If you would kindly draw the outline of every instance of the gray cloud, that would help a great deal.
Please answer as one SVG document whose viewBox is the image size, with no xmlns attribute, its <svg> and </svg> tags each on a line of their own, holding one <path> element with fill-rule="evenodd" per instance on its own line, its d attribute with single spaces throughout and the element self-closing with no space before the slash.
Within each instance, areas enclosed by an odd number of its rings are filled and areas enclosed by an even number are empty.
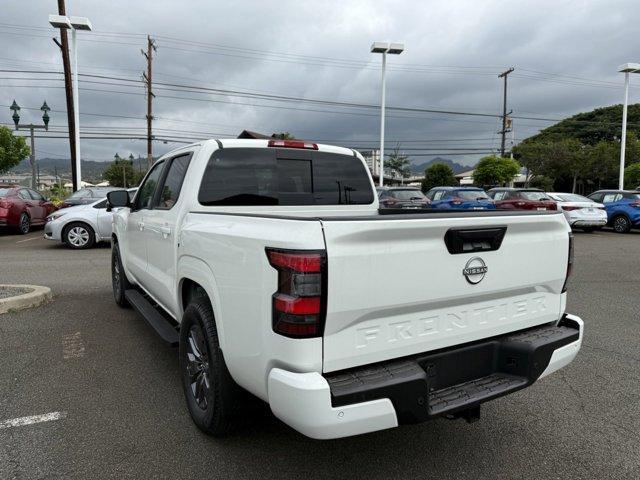
<svg viewBox="0 0 640 480">
<path fill-rule="evenodd" d="M 553 2 L 549 1 L 421 2 L 330 1 L 226 2 L 149 0 L 104 2 L 68 0 L 68 14 L 90 17 L 96 33 L 80 33 L 79 63 L 81 72 L 139 79 L 145 63 L 139 51 L 147 44 L 143 35 L 106 36 L 104 31 L 158 35 L 158 50 L 154 68 L 157 81 L 274 93 L 283 95 L 373 104 L 379 103 L 380 83 L 379 56 L 368 53 L 372 40 L 404 40 L 407 49 L 401 56 L 389 58 L 387 105 L 501 113 L 501 85 L 496 75 L 507 66 L 516 68 L 509 85 L 509 105 L 516 115 L 558 118 L 594 107 L 620 103 L 622 96 L 622 75 L 615 72 L 618 64 L 635 60 L 636 26 L 640 15 L 634 1 Z M 356 110 L 294 103 L 277 103 L 212 95 L 159 91 L 155 106 L 157 134 L 195 135 L 158 129 L 174 129 L 235 135 L 244 128 L 267 132 L 287 130 L 299 137 L 329 140 L 349 146 L 356 141 L 377 142 L 379 125 L 377 111 L 358 110 L 369 116 L 350 115 Z M 0 69 L 61 70 L 60 54 L 50 38 L 56 32 L 48 28 L 47 18 L 57 2 L 4 0 L 0 36 L 4 46 Z M 499 119 L 477 117 L 459 117 L 428 114 L 418 116 L 389 112 L 386 137 L 410 149 L 412 141 L 475 138 L 483 140 L 435 143 L 445 151 L 462 146 L 498 148 Z M 95 132 L 100 127 L 131 127 L 131 132 L 143 133 L 145 109 L 143 90 L 126 89 L 131 95 L 88 90 L 125 89 L 81 81 L 80 112 L 135 116 L 134 120 L 82 115 L 81 128 Z M 41 77 L 34 74 L 1 74 L 0 104 L 7 105 L 15 98 L 21 105 L 39 107 L 44 98 L 54 110 L 64 111 L 64 91 L 59 88 L 37 88 L 32 80 L 10 80 L 6 77 Z M 115 152 L 145 155 L 145 141 L 83 140 L 83 158 L 109 160 Z M 69 146 L 65 140 L 38 139 L 39 151 L 67 156 Z M 525 138 L 550 123 L 525 120 L 515 122 L 516 137 Z M 66 128 L 66 114 L 53 112 L 52 126 Z M 162 153 L 177 145 L 155 142 L 155 153 Z M 24 110 L 24 120 L 39 120 L 39 112 Z M 165 37 L 219 45 L 210 47 L 170 40 Z M 9 110 L 4 107 L 0 122 L 11 123 Z M 246 103 L 303 109 L 295 110 L 251 106 Z M 13 29 L 7 25 L 26 25 L 43 29 Z M 200 101 L 171 99 L 167 96 L 197 97 Z M 471 164 L 478 156 L 457 158 Z M 544 75 L 534 72 L 548 72 L 576 77 Z M 339 63 L 325 59 L 348 59 Z M 639 91 L 632 89 L 632 101 Z"/>
</svg>

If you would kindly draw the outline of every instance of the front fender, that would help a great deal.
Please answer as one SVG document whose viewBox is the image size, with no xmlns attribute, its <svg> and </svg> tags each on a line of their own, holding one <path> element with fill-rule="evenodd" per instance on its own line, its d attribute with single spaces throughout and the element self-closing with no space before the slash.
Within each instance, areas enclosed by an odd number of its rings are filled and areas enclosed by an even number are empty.
<svg viewBox="0 0 640 480">
<path fill-rule="evenodd" d="M 213 311 L 216 321 L 216 325 L 220 347 L 224 351 L 226 343 L 225 338 L 222 306 L 220 300 L 219 289 L 213 272 L 207 263 L 196 257 L 189 255 L 183 255 L 178 258 L 176 273 L 177 271 L 176 297 L 176 305 L 178 305 L 179 321 L 181 321 L 184 312 L 181 295 L 183 282 L 188 279 L 193 281 L 200 285 L 206 292 L 211 302 Z"/>
</svg>

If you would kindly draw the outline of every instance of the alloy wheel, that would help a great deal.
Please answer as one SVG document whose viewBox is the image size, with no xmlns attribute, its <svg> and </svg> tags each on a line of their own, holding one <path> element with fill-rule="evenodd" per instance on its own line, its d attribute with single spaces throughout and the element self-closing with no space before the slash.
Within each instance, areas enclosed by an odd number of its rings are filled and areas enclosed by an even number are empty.
<svg viewBox="0 0 640 480">
<path fill-rule="evenodd" d="M 21 232 L 24 234 L 28 233 L 30 226 L 30 221 L 29 217 L 25 214 L 22 214 L 20 218 L 20 222 L 19 227 Z"/>
<path fill-rule="evenodd" d="M 628 227 L 628 222 L 626 218 L 622 217 L 617 217 L 614 223 L 614 229 L 616 232 L 623 233 L 627 231 Z"/>
<path fill-rule="evenodd" d="M 67 235 L 68 240 L 73 246 L 78 247 L 82 247 L 86 245 L 89 241 L 89 233 L 85 227 L 79 226 L 73 226 L 69 231 Z"/>
<path fill-rule="evenodd" d="M 187 372 L 189 376 L 189 383 L 191 392 L 199 408 L 207 410 L 209 402 L 209 392 L 211 388 L 210 381 L 210 371 L 208 354 L 204 336 L 202 330 L 199 325 L 192 325 L 189 331 L 187 341 Z"/>
</svg>

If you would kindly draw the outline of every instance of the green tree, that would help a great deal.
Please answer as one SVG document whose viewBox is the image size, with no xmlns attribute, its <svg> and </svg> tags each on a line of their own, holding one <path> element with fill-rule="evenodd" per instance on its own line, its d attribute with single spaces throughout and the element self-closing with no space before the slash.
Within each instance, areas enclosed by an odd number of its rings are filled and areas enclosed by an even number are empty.
<svg viewBox="0 0 640 480">
<path fill-rule="evenodd" d="M 453 186 L 457 184 L 452 168 L 450 166 L 443 163 L 434 163 L 425 169 L 425 177 L 422 182 L 422 191 L 425 193 L 433 187 L 442 186 Z"/>
<path fill-rule="evenodd" d="M 636 190 L 640 185 L 640 162 L 636 162 L 628 166 L 624 169 L 625 175 L 624 182 L 626 187 L 624 188 Z"/>
<path fill-rule="evenodd" d="M 411 172 L 410 167 L 410 162 L 407 156 L 400 153 L 400 146 L 398 143 L 389 156 L 385 161 L 385 167 L 389 169 L 397 176 L 402 178 L 406 178 L 410 176 Z"/>
<path fill-rule="evenodd" d="M 475 185 L 482 186 L 486 186 L 505 185 L 512 181 L 520 171 L 520 166 L 517 161 L 509 158 L 502 158 L 497 156 L 491 155 L 482 158 L 475 167 L 473 176 Z"/>
<path fill-rule="evenodd" d="M 0 125 L 0 173 L 6 172 L 18 164 L 30 154 L 30 150 L 24 138 L 19 136 L 14 136 L 12 131 L 8 128 Z"/>
<path fill-rule="evenodd" d="M 109 182 L 111 186 L 118 187 L 128 188 L 137 186 L 142 179 L 144 173 L 134 168 L 133 161 L 132 159 L 123 159 L 116 153 L 114 160 L 103 173 L 103 178 Z"/>
<path fill-rule="evenodd" d="M 280 132 L 278 133 L 274 133 L 270 136 L 273 138 L 283 140 L 292 140 L 296 138 L 293 135 L 288 132 Z"/>
</svg>

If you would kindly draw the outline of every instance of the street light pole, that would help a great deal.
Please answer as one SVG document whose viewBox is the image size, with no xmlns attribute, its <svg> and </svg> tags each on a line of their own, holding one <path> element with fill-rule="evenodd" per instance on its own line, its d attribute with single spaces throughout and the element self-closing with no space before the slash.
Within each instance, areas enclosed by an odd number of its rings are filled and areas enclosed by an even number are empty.
<svg viewBox="0 0 640 480">
<path fill-rule="evenodd" d="M 75 153 L 77 184 L 78 189 L 82 189 L 80 137 L 79 130 L 79 105 L 78 82 L 77 40 L 77 35 L 76 28 L 71 27 L 71 32 L 72 42 L 71 40 L 72 58 L 72 81 L 73 85 L 72 90 L 74 110 L 74 121 L 76 128 L 74 129 L 75 141 Z"/>
<path fill-rule="evenodd" d="M 379 163 L 380 168 L 379 175 L 379 185 L 383 187 L 384 169 L 384 145 L 385 123 L 386 91 L 386 54 L 394 54 L 398 55 L 404 51 L 404 44 L 398 43 L 374 42 L 371 47 L 371 53 L 382 53 L 382 77 L 381 108 L 380 131 L 380 148 L 379 152 L 380 156 Z"/>
<path fill-rule="evenodd" d="M 629 74 L 640 71 L 640 63 L 626 63 L 619 67 L 619 73 L 625 73 L 625 90 L 623 108 L 622 128 L 619 173 L 619 189 L 624 190 L 624 173 L 625 163 L 626 141 L 627 118 L 628 102 L 628 94 L 630 79 Z"/>
<path fill-rule="evenodd" d="M 35 143 L 34 130 L 39 129 L 48 130 L 49 117 L 48 112 L 50 109 L 45 101 L 40 109 L 43 111 L 43 125 L 25 124 L 19 124 L 20 117 L 19 112 L 21 108 L 14 100 L 10 108 L 13 113 L 12 117 L 14 121 L 16 131 L 23 129 L 29 129 L 30 133 L 30 155 L 29 157 L 31 169 L 31 186 L 34 190 L 38 189 L 37 171 L 35 147 Z"/>
<path fill-rule="evenodd" d="M 628 102 L 629 76 L 629 72 L 625 72 L 625 89 L 623 109 L 622 128 L 620 158 L 619 185 L 619 189 L 622 190 L 624 189 L 624 173 L 625 163 L 626 141 L 627 118 Z"/>
<path fill-rule="evenodd" d="M 381 105 L 380 134 L 380 149 L 379 170 L 379 185 L 383 187 L 384 163 L 384 142 L 385 126 L 385 122 L 386 98 L 385 100 L 386 92 L 386 57 L 387 53 L 383 51 L 382 56 L 382 82 Z"/>
</svg>

